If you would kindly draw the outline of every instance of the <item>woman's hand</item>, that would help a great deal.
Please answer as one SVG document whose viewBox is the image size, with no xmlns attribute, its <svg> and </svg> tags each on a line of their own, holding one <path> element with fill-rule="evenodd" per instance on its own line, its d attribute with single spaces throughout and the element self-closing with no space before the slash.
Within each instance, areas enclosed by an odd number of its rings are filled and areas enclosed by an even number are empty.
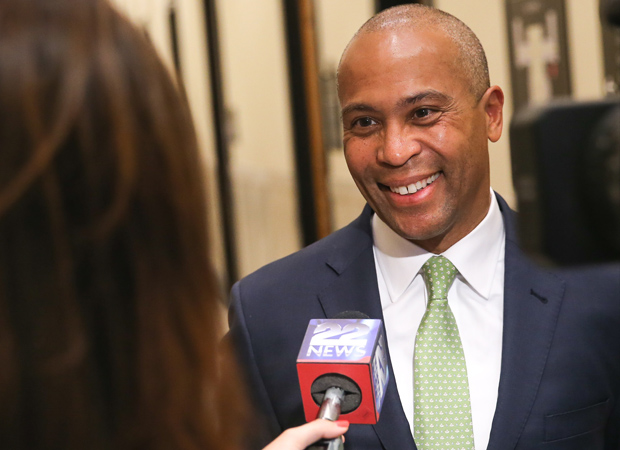
<svg viewBox="0 0 620 450">
<path fill-rule="evenodd" d="M 336 421 L 334 422 L 323 419 L 318 419 L 301 426 L 285 430 L 281 435 L 262 450 L 303 450 L 313 443 L 323 438 L 329 439 L 338 437 L 345 433 L 348 429 L 349 425 L 349 421 Z"/>
</svg>

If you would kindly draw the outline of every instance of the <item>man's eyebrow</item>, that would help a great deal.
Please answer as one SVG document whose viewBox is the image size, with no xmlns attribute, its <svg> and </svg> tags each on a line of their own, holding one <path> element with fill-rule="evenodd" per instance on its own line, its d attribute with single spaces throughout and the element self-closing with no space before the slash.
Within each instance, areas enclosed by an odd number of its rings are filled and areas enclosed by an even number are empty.
<svg viewBox="0 0 620 450">
<path fill-rule="evenodd" d="M 432 89 L 430 90 L 424 91 L 412 96 L 405 98 L 398 102 L 397 106 L 402 107 L 411 105 L 415 104 L 424 100 L 434 100 L 442 102 L 452 102 L 454 99 L 450 96 L 441 92 Z"/>
<path fill-rule="evenodd" d="M 361 103 L 353 103 L 344 107 L 341 112 L 341 118 L 347 114 L 353 111 L 364 111 L 377 112 L 377 110 L 373 107 L 367 104 Z"/>
<path fill-rule="evenodd" d="M 407 106 L 413 105 L 424 100 L 433 100 L 448 103 L 454 101 L 453 97 L 438 91 L 430 89 L 405 98 L 401 100 L 397 103 L 397 107 L 400 108 Z M 353 111 L 357 111 L 362 112 L 366 111 L 373 112 L 377 112 L 377 109 L 365 103 L 353 103 L 344 107 L 341 112 L 341 117 L 343 117 L 347 114 Z"/>
</svg>

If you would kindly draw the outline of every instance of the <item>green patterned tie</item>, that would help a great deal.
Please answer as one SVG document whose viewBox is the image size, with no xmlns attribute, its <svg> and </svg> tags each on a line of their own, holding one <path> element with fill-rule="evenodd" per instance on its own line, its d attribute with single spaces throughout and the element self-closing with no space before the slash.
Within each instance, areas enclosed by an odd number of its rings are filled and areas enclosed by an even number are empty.
<svg viewBox="0 0 620 450">
<path fill-rule="evenodd" d="M 423 273 L 429 294 L 428 306 L 416 336 L 414 364 L 414 427 L 415 441 L 419 450 L 474 450 L 474 445 L 470 399 L 465 360 L 457 325 L 447 301 L 447 294 L 458 272 L 449 260 L 442 256 L 433 256 L 423 266 Z"/>
</svg>

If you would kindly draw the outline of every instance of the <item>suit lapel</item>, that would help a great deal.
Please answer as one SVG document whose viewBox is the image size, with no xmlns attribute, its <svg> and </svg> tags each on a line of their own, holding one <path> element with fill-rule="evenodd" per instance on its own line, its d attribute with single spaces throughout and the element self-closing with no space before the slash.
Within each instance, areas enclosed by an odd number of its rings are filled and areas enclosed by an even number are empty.
<svg viewBox="0 0 620 450">
<path fill-rule="evenodd" d="M 497 406 L 493 421 L 488 450 L 514 449 L 522 432 L 531 411 L 538 389 L 555 330 L 564 291 L 564 282 L 534 266 L 521 252 L 516 243 L 515 218 L 502 198 L 498 198 L 504 217 L 506 238 L 504 297 L 504 322 L 501 371 Z"/>
<path fill-rule="evenodd" d="M 355 310 L 374 318 L 383 320 L 383 316 L 377 283 L 377 278 L 372 247 L 372 235 L 370 221 L 372 210 L 367 206 L 362 214 L 352 225 L 352 232 L 343 235 L 337 247 L 327 260 L 327 264 L 338 276 L 318 296 L 326 317 L 333 317 L 341 312 Z M 379 422 L 373 426 L 385 450 L 399 450 L 403 448 L 416 449 L 407 420 L 401 405 L 390 360 L 389 367 L 390 375 Z"/>
</svg>

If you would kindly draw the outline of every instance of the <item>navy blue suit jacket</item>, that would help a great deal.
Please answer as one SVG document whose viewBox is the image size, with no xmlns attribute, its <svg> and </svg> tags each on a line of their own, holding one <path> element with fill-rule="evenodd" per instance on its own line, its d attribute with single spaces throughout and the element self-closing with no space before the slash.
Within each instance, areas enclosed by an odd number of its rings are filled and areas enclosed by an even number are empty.
<svg viewBox="0 0 620 450">
<path fill-rule="evenodd" d="M 523 255 L 516 244 L 515 215 L 498 195 L 506 230 L 505 281 L 503 348 L 498 398 L 488 450 L 620 450 L 620 265 L 549 271 L 536 266 Z M 361 216 L 346 227 L 294 254 L 266 266 L 233 286 L 230 314 L 230 337 L 237 351 L 253 395 L 273 438 L 284 429 L 305 423 L 295 362 L 308 322 L 312 318 L 328 318 L 347 310 L 361 311 L 372 318 L 383 319 L 372 248 L 371 209 L 367 206 Z M 375 425 L 352 425 L 346 436 L 346 448 L 352 450 L 392 450 L 415 449 L 414 441 L 399 399 L 396 383 L 391 375 L 379 423 Z"/>
</svg>

